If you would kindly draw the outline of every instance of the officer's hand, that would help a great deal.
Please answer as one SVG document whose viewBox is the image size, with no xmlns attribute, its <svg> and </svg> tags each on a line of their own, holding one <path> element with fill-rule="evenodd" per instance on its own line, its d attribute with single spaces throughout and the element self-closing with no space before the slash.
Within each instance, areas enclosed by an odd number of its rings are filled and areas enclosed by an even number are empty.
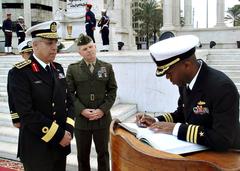
<svg viewBox="0 0 240 171">
<path fill-rule="evenodd" d="M 20 128 L 20 122 L 12 124 L 15 126 L 13 127 Z"/>
<path fill-rule="evenodd" d="M 138 113 L 136 116 L 136 124 L 140 127 L 147 127 L 151 125 L 156 122 L 154 118 L 150 116 L 143 113 Z"/>
<path fill-rule="evenodd" d="M 83 116 L 89 119 L 92 118 L 93 112 L 96 110 L 94 109 L 84 109 L 81 113 Z"/>
<path fill-rule="evenodd" d="M 91 118 L 88 119 L 90 120 L 97 120 L 103 117 L 104 113 L 101 109 L 97 109 L 93 111 L 93 114 Z"/>
<path fill-rule="evenodd" d="M 63 147 L 65 147 L 69 145 L 70 145 L 71 139 L 72 141 L 71 133 L 67 131 L 65 131 L 64 137 L 62 139 L 59 144 Z"/>
<path fill-rule="evenodd" d="M 176 123 L 166 122 L 155 122 L 157 123 L 153 123 L 149 128 L 155 132 L 157 133 L 161 133 L 172 134 L 174 127 Z"/>
</svg>

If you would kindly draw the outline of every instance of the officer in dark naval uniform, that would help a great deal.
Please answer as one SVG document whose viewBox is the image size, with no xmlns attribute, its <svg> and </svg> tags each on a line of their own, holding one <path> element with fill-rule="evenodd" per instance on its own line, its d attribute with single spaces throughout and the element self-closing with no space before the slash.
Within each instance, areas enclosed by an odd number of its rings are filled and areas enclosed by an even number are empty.
<svg viewBox="0 0 240 171">
<path fill-rule="evenodd" d="M 94 31 L 96 26 L 96 21 L 95 14 L 91 11 L 92 5 L 90 4 L 86 4 L 86 9 L 85 20 L 85 24 L 86 34 L 91 37 L 94 43 L 95 43 L 94 35 Z"/>
<path fill-rule="evenodd" d="M 79 54 L 84 58 L 80 61 L 72 64 L 68 66 L 67 73 L 67 80 L 70 92 L 71 92 L 74 99 L 75 112 L 76 122 L 75 129 L 75 133 L 78 155 L 78 165 L 79 171 L 90 171 L 90 153 L 92 138 L 96 148 L 98 164 L 98 171 L 109 171 L 109 154 L 108 150 L 109 132 L 109 126 L 112 118 L 111 117 L 110 109 L 114 103 L 116 96 L 117 86 L 115 78 L 113 69 L 111 64 L 104 62 L 96 58 L 96 46 L 90 37 L 85 35 L 81 34 L 78 39 L 77 44 L 79 47 Z"/>
<path fill-rule="evenodd" d="M 98 27 L 102 28 L 100 30 L 103 45 L 103 49 L 99 51 L 106 52 L 109 50 L 109 24 L 110 20 L 108 16 L 105 14 L 107 13 L 106 9 L 103 9 L 101 13 L 102 13 L 102 16 L 98 23 Z"/>
<path fill-rule="evenodd" d="M 20 121 L 19 114 L 16 112 L 15 107 L 13 101 L 14 96 L 10 95 L 14 92 L 11 92 L 9 89 L 9 80 L 11 80 L 12 74 L 12 73 L 14 69 L 10 69 L 12 70 L 9 70 L 8 77 L 7 92 L 8 90 L 8 100 L 9 108 L 12 120 L 14 127 L 19 128 L 20 128 Z M 20 54 L 21 54 L 23 59 L 27 60 L 30 56 L 32 52 L 32 41 L 28 39 L 24 41 L 18 45 L 18 50 Z"/>
<path fill-rule="evenodd" d="M 12 28 L 13 26 L 11 18 L 11 13 L 7 13 L 7 20 L 6 18 L 3 22 L 2 29 L 4 33 L 5 39 L 5 53 L 7 54 L 11 54 L 12 52 Z"/>
<path fill-rule="evenodd" d="M 27 30 L 27 34 L 31 34 L 32 38 L 33 53 L 28 60 L 16 64 L 12 72 L 12 76 L 9 82 L 9 89 L 12 93 L 14 106 L 16 111 L 19 115 L 20 119 L 19 148 L 19 155 L 24 167 L 26 171 L 66 171 L 66 157 L 70 152 L 70 144 L 72 137 L 74 124 L 73 111 L 73 105 L 70 94 L 68 90 L 62 66 L 54 61 L 57 51 L 57 23 L 52 21 L 36 25 Z"/>
<path fill-rule="evenodd" d="M 26 34 L 25 36 L 26 27 L 24 23 L 24 19 L 21 15 L 20 17 L 19 15 L 16 27 L 16 32 L 18 40 L 18 44 L 19 44 L 25 40 Z"/>
<path fill-rule="evenodd" d="M 141 114 L 138 114 L 136 119 L 139 126 L 150 126 L 151 129 L 157 132 L 162 132 L 175 135 L 178 139 L 207 146 L 214 150 L 223 151 L 233 148 L 240 149 L 240 138 L 239 109 L 239 94 L 237 89 L 231 79 L 221 72 L 208 66 L 204 61 L 195 59 L 195 46 L 199 45 L 199 40 L 196 36 L 190 35 L 183 36 L 175 37 L 158 42 L 149 48 L 152 58 L 157 66 L 156 76 L 161 76 L 166 75 L 166 78 L 179 87 L 180 96 L 178 102 L 178 107 L 176 111 L 172 113 L 166 113 L 155 118 Z"/>
</svg>

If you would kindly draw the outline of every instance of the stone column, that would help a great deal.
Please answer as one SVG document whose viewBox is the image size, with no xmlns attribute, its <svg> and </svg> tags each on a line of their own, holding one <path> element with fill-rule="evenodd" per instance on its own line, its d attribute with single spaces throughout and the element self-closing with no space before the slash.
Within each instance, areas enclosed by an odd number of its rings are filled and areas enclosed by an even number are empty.
<svg viewBox="0 0 240 171">
<path fill-rule="evenodd" d="M 24 8 L 24 16 L 25 24 L 27 27 L 27 28 L 31 27 L 31 1 L 29 0 L 24 0 L 24 4 L 23 2 Z"/>
<path fill-rule="evenodd" d="M 133 35 L 132 21 L 132 17 L 127 17 L 128 16 L 132 16 L 132 10 L 131 8 L 132 0 L 128 0 L 124 3 L 127 3 L 125 4 L 127 8 L 126 12 L 126 23 L 125 25 L 128 30 L 128 35 L 129 49 L 135 50 L 136 48 L 135 37 Z"/>
<path fill-rule="evenodd" d="M 175 0 L 173 4 L 173 23 L 175 27 L 180 27 L 180 0 Z"/>
<path fill-rule="evenodd" d="M 184 19 L 185 23 L 184 26 L 186 28 L 191 28 L 193 27 L 192 16 L 192 0 L 184 0 Z"/>
<path fill-rule="evenodd" d="M 216 16 L 217 14 L 216 18 L 217 16 L 217 21 L 215 27 L 224 27 L 226 26 L 224 22 L 224 12 L 225 4 L 225 0 L 217 0 L 217 12 Z"/>
<path fill-rule="evenodd" d="M 2 26 L 3 18 L 4 17 L 6 16 L 3 14 L 2 5 L 2 0 L 0 0 L 0 17 L 1 15 L 0 19 L 0 23 Z"/>
<path fill-rule="evenodd" d="M 173 22 L 173 17 L 172 12 L 173 14 L 173 9 L 172 0 L 163 0 L 163 26 L 162 30 L 172 30 L 174 29 Z"/>
<path fill-rule="evenodd" d="M 59 10 L 59 0 L 52 0 L 52 17 L 53 15 L 52 19 L 54 19 L 56 14 L 56 11 Z"/>
<path fill-rule="evenodd" d="M 114 11 L 116 19 L 117 22 L 118 20 L 117 25 L 117 27 L 122 27 L 124 24 L 123 25 L 124 21 L 123 16 L 126 15 L 122 12 L 124 11 L 124 7 L 123 5 L 124 1 L 122 0 L 117 0 L 119 1 L 114 1 Z"/>
</svg>

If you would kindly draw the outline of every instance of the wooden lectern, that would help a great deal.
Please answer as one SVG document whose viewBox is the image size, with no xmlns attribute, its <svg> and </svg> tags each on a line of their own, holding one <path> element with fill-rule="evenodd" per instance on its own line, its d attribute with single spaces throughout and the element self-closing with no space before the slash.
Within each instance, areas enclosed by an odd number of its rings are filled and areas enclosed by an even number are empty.
<svg viewBox="0 0 240 171">
<path fill-rule="evenodd" d="M 112 171 L 176 171 L 180 170 L 189 171 L 215 171 L 219 170 L 228 171 L 240 171 L 240 153 L 232 151 L 224 152 L 221 153 L 208 150 L 209 151 L 204 151 L 182 155 L 172 154 L 154 149 L 151 147 L 141 142 L 133 135 L 119 126 L 118 124 L 119 120 L 115 120 L 111 122 L 110 131 L 111 158 L 112 164 Z"/>
</svg>

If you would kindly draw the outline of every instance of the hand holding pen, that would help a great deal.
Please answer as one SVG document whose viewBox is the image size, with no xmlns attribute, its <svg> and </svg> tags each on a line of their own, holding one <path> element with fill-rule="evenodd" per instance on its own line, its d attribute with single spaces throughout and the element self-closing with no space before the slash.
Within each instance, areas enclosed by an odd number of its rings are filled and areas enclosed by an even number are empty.
<svg viewBox="0 0 240 171">
<path fill-rule="evenodd" d="M 143 127 L 143 128 L 147 127 L 151 125 L 155 122 L 155 119 L 152 117 L 146 114 L 146 112 L 144 113 L 138 113 L 136 116 L 136 123 L 139 127 Z"/>
</svg>

